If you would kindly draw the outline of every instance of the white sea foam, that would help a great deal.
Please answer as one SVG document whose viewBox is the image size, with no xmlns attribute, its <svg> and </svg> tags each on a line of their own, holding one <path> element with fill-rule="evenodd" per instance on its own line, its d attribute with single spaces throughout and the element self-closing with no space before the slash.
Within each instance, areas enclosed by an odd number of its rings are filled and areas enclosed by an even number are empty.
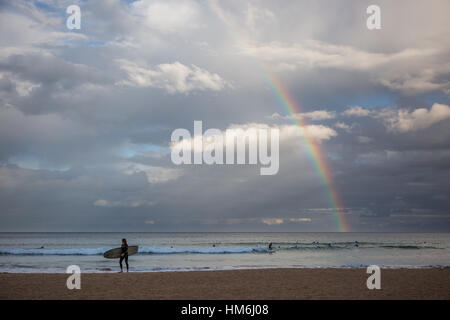
<svg viewBox="0 0 450 320">
<path fill-rule="evenodd" d="M 450 234 L 387 234 L 369 233 L 365 234 L 291 233 L 282 234 L 274 233 L 110 233 L 0 233 L 0 272 L 25 273 L 65 273 L 67 265 L 79 265 L 83 273 L 101 273 L 116 272 L 120 270 L 118 259 L 103 259 L 103 253 L 111 248 L 120 246 L 120 238 L 127 238 L 130 245 L 139 244 L 139 253 L 130 257 L 130 267 L 133 272 L 195 271 L 248 269 L 283 268 L 364 268 L 374 263 L 382 268 L 418 268 L 450 266 Z M 272 243 L 273 250 L 268 250 L 268 243 Z"/>
<path fill-rule="evenodd" d="M 0 249 L 0 255 L 100 255 L 112 248 L 73 248 L 71 249 Z"/>
<path fill-rule="evenodd" d="M 138 253 L 139 254 L 193 254 L 228 254 L 251 253 L 260 253 L 269 252 L 267 247 L 258 246 L 256 247 L 242 247 L 220 248 L 216 247 L 210 248 L 178 248 L 156 247 L 140 247 Z M 0 255 L 102 255 L 103 253 L 112 248 L 107 247 L 103 248 L 83 248 L 61 249 L 0 249 Z"/>
</svg>

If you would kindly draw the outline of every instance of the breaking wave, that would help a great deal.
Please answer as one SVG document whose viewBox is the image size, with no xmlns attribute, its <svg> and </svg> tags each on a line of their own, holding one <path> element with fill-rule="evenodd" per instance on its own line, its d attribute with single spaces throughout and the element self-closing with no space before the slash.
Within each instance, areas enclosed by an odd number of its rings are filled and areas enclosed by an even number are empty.
<svg viewBox="0 0 450 320">
<path fill-rule="evenodd" d="M 268 247 L 249 247 L 227 248 L 173 248 L 159 247 L 140 247 L 138 253 L 143 255 L 148 254 L 228 254 L 251 253 L 262 253 L 269 252 Z M 84 255 L 100 255 L 113 248 L 77 248 L 73 249 L 0 249 L 0 255 Z"/>
<path fill-rule="evenodd" d="M 332 243 L 273 243 L 273 250 L 269 250 L 266 245 L 260 245 L 244 247 L 210 247 L 188 248 L 179 247 L 175 248 L 169 247 L 140 247 L 137 255 L 164 254 L 232 254 L 255 253 L 271 253 L 279 251 L 289 251 L 294 250 L 305 251 L 328 250 L 352 250 L 356 249 L 361 250 L 373 248 L 386 249 L 400 249 L 411 250 L 434 249 L 443 249 L 441 248 L 427 245 L 407 244 L 374 243 L 366 242 L 356 243 L 354 242 L 336 242 Z M 22 255 L 26 256 L 31 255 L 57 255 L 78 256 L 103 255 L 104 252 L 111 249 L 110 247 L 105 247 L 101 248 L 84 248 L 50 249 L 0 249 L 0 255 Z"/>
</svg>

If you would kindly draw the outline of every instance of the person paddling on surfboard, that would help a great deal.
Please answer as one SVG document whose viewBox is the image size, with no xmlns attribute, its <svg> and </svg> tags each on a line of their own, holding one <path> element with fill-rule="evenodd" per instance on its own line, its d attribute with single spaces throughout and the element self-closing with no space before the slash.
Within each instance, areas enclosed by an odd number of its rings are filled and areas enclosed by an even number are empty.
<svg viewBox="0 0 450 320">
<path fill-rule="evenodd" d="M 120 269 L 121 269 L 120 273 L 124 272 L 123 271 L 123 267 L 122 262 L 125 258 L 126 268 L 127 266 L 127 273 L 129 269 L 128 260 L 128 245 L 126 239 L 122 239 L 121 251 L 120 258 Z"/>
</svg>

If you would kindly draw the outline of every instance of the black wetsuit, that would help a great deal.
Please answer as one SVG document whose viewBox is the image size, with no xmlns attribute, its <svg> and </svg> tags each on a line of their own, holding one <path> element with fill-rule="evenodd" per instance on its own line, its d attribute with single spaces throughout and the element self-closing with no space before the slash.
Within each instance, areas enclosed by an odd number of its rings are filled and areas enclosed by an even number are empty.
<svg viewBox="0 0 450 320">
<path fill-rule="evenodd" d="M 127 269 L 127 271 L 129 266 L 128 263 L 128 246 L 126 245 L 122 245 L 121 248 L 120 266 L 121 270 L 123 268 L 122 263 L 122 262 L 125 258 L 125 261 Z"/>
</svg>

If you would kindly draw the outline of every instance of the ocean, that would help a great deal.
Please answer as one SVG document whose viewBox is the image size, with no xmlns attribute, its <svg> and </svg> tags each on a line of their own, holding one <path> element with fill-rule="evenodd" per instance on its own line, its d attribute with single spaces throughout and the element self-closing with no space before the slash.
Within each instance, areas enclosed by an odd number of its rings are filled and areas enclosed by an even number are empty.
<svg viewBox="0 0 450 320">
<path fill-rule="evenodd" d="M 130 272 L 240 269 L 263 268 L 363 268 L 369 265 L 377 265 L 383 268 L 421 268 L 441 266 L 450 266 L 450 233 L 0 233 L 0 272 L 23 273 L 64 273 L 69 265 L 78 265 L 83 273 L 114 272 L 120 271 L 118 259 L 105 259 L 102 254 L 107 250 L 120 246 L 122 238 L 126 238 L 129 245 L 139 245 L 139 253 L 129 257 Z M 273 245 L 273 250 L 267 249 L 270 241 Z"/>
</svg>

